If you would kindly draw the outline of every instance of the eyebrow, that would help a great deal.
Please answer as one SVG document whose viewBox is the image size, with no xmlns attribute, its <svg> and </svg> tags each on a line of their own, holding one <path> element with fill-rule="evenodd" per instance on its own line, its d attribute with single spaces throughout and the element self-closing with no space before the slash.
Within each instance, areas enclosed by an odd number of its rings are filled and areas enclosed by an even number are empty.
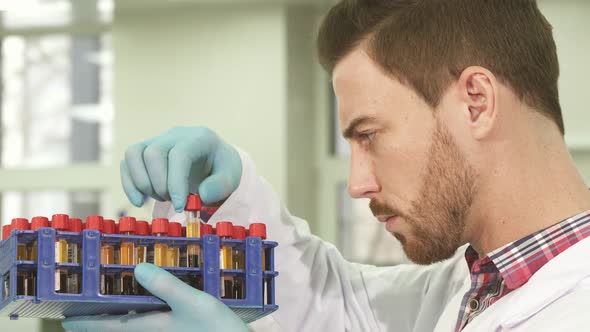
<svg viewBox="0 0 590 332">
<path fill-rule="evenodd" d="M 366 116 L 362 116 L 357 118 L 351 121 L 351 122 L 348 126 L 343 132 L 343 136 L 345 139 L 349 139 L 353 137 L 355 132 L 356 128 L 363 124 L 368 122 L 372 122 L 376 121 L 376 117 Z"/>
</svg>

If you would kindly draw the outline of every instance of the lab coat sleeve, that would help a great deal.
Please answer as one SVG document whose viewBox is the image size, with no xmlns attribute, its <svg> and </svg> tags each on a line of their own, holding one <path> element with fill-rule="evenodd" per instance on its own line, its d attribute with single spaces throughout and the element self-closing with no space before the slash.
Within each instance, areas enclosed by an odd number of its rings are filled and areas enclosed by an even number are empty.
<svg viewBox="0 0 590 332">
<path fill-rule="evenodd" d="M 276 280 L 276 301 L 279 306 L 278 311 L 252 324 L 250 328 L 255 331 L 383 331 L 387 330 L 404 331 L 416 331 L 415 327 L 425 323 L 431 331 L 452 287 L 447 284 L 453 269 L 441 269 L 439 265 L 424 267 L 409 265 L 380 268 L 347 262 L 334 246 L 311 234 L 308 224 L 302 219 L 292 216 L 268 183 L 256 174 L 254 164 L 246 154 L 242 152 L 242 178 L 238 188 L 210 219 L 210 223 L 225 220 L 244 225 L 254 222 L 266 222 L 269 239 L 280 243 L 275 252 L 275 268 L 280 274 Z M 419 321 L 423 315 L 427 316 L 426 323 Z M 428 299 L 431 304 L 422 306 Z"/>
</svg>

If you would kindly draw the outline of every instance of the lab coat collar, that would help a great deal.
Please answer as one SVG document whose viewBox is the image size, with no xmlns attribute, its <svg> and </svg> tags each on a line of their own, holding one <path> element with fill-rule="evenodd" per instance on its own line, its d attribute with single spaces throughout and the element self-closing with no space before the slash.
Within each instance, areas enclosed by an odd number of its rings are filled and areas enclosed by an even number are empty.
<svg viewBox="0 0 590 332">
<path fill-rule="evenodd" d="M 547 263 L 529 279 L 527 283 L 513 293 L 505 311 L 508 313 L 514 313 L 502 321 L 501 325 L 505 328 L 511 328 L 516 326 L 542 310 L 547 306 L 564 295 L 572 289 L 584 279 L 590 276 L 590 262 L 587 258 L 590 248 L 590 238 L 587 238 L 577 243 Z"/>
</svg>

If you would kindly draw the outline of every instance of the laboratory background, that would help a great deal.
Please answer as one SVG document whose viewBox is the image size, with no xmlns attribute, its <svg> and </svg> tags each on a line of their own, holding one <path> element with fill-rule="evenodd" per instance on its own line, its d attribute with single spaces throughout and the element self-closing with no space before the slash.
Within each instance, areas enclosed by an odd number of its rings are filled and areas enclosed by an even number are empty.
<svg viewBox="0 0 590 332">
<path fill-rule="evenodd" d="M 149 220 L 153 201 L 147 201 L 143 208 L 133 207 L 127 200 L 119 183 L 119 163 L 127 146 L 176 126 L 209 126 L 229 142 L 248 152 L 256 163 L 258 173 L 269 181 L 293 214 L 309 220 L 313 233 L 335 244 L 349 260 L 379 265 L 393 265 L 407 262 L 396 240 L 375 221 L 365 200 L 351 200 L 346 191 L 349 151 L 339 132 L 335 102 L 329 78 L 317 62 L 315 54 L 315 33 L 320 20 L 334 0 L 6 0 L 0 0 L 0 66 L 1 78 L 0 103 L 0 209 L 2 226 L 16 217 L 50 216 L 58 212 L 73 216 L 102 215 L 112 217 L 130 215 Z M 590 91 L 590 0 L 539 0 L 540 8 L 553 25 L 561 67 L 560 94 L 566 127 L 566 141 L 585 182 L 590 184 L 590 112 L 588 98 Z M 22 318 L 17 321 L 0 318 L 0 331 L 63 331 L 59 322 Z"/>
</svg>

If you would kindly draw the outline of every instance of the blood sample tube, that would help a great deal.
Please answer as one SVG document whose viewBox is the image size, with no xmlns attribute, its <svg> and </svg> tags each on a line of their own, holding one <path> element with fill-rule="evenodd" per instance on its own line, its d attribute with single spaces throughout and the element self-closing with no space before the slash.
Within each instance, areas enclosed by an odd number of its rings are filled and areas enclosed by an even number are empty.
<svg viewBox="0 0 590 332">
<path fill-rule="evenodd" d="M 101 271 L 101 293 L 109 295 L 117 294 L 115 287 L 116 286 L 114 274 Z M 115 248 L 111 244 L 107 243 L 101 243 L 101 264 L 116 264 L 115 259 Z M 114 220 L 108 219 L 103 219 L 102 224 L 102 232 L 105 234 L 115 234 L 115 225 Z"/>
<path fill-rule="evenodd" d="M 49 222 L 48 218 L 41 216 L 37 216 L 32 218 L 31 223 L 31 230 L 36 231 L 40 228 L 49 227 Z M 38 254 L 38 244 L 36 239 L 32 244 L 30 248 L 30 252 L 29 257 L 30 260 L 39 263 L 37 262 Z M 36 291 L 36 278 L 37 276 L 35 270 L 31 275 L 31 287 L 34 296 L 37 292 Z"/>
<path fill-rule="evenodd" d="M 68 244 L 66 240 L 62 239 L 56 233 L 55 252 L 55 263 L 68 263 Z M 56 267 L 55 274 L 55 293 L 68 293 L 68 271 L 64 269 L 60 269 Z M 51 224 L 53 228 L 58 232 L 63 231 L 67 231 L 69 227 L 69 216 L 65 214 L 56 214 L 52 216 Z"/>
<path fill-rule="evenodd" d="M 81 247 L 79 243 L 71 242 L 68 245 L 68 262 L 73 263 L 81 263 Z M 81 219 L 77 218 L 69 218 L 69 227 L 68 231 L 70 232 L 81 233 L 83 229 L 82 227 L 82 223 Z"/>
<path fill-rule="evenodd" d="M 16 295 L 33 295 L 33 289 L 31 283 L 31 276 L 28 272 L 18 271 L 17 269 L 17 276 Z M 29 230 L 30 228 L 29 224 L 27 219 L 23 218 L 16 218 L 12 220 L 11 224 L 13 230 Z M 28 254 L 27 245 L 21 241 L 17 241 L 17 260 L 28 260 Z"/>
<path fill-rule="evenodd" d="M 30 226 L 27 219 L 23 218 L 14 218 L 11 222 L 12 230 L 29 230 Z M 17 260 L 28 260 L 28 252 L 26 244 L 21 241 L 17 241 Z"/>
<path fill-rule="evenodd" d="M 245 255 L 243 247 L 237 246 L 233 248 L 233 269 L 244 270 L 245 268 Z M 234 280 L 233 299 L 245 299 L 244 282 L 243 278 L 237 277 Z M 232 238 L 239 240 L 244 241 L 246 237 L 246 230 L 244 226 L 234 225 L 233 230 Z"/>
<path fill-rule="evenodd" d="M 147 262 L 147 246 L 139 244 L 138 244 L 136 248 L 136 264 Z M 149 234 L 149 229 L 147 221 L 136 221 L 136 235 L 143 236 L 148 236 Z"/>
<path fill-rule="evenodd" d="M 148 262 L 147 257 L 148 247 L 140 243 L 136 247 L 136 264 Z M 150 232 L 147 221 L 136 221 L 136 235 L 141 236 L 148 236 Z M 137 295 L 147 295 L 147 292 L 136 279 L 134 284 Z"/>
<path fill-rule="evenodd" d="M 135 243 L 127 239 L 122 239 L 120 247 L 120 265 L 136 265 L 136 260 Z M 120 287 L 122 295 L 135 295 L 134 285 L 135 283 L 133 272 L 126 272 L 121 273 L 121 278 Z M 119 234 L 130 235 L 136 235 L 136 219 L 132 217 L 121 217 L 119 220 Z"/>
<path fill-rule="evenodd" d="M 199 195 L 191 194 L 187 198 L 187 203 L 185 207 L 186 225 L 186 238 L 197 238 L 201 237 L 200 230 L 201 226 L 204 222 L 201 220 L 200 211 L 202 207 L 202 203 Z M 201 249 L 199 245 L 195 244 L 187 245 L 187 267 L 197 267 L 201 266 Z"/>
<path fill-rule="evenodd" d="M 168 245 L 157 240 L 154 246 L 154 264 L 158 266 L 167 266 Z M 152 236 L 166 236 L 168 233 L 168 227 L 169 221 L 165 218 L 157 218 L 152 221 Z"/>
<path fill-rule="evenodd" d="M 180 248 L 176 247 L 169 247 L 167 257 L 167 266 L 176 267 L 180 267 Z M 170 222 L 168 229 L 168 236 L 173 237 L 182 237 L 182 225 L 177 222 Z"/>
<path fill-rule="evenodd" d="M 80 264 L 81 260 L 81 246 L 79 242 L 71 241 L 68 244 L 68 262 Z M 68 272 L 68 278 L 67 285 L 68 293 L 80 293 L 80 273 Z M 68 232 L 82 233 L 82 223 L 81 219 L 77 218 L 70 218 Z"/>
<path fill-rule="evenodd" d="M 45 227 L 49 227 L 49 222 L 48 218 L 41 216 L 37 216 L 32 218 L 31 223 L 31 230 L 36 231 L 40 228 Z M 32 261 L 36 261 L 37 259 L 37 255 L 38 249 L 37 240 L 35 240 L 32 244 L 30 250 L 30 260 Z"/>
<path fill-rule="evenodd" d="M 251 237 L 258 237 L 265 241 L 266 237 L 266 225 L 262 223 L 252 223 L 249 227 L 248 235 Z M 263 298 L 266 304 L 271 303 L 267 297 L 268 291 L 268 282 L 267 278 L 263 278 Z M 267 268 L 266 254 L 264 248 L 262 248 L 261 257 L 262 255 L 262 270 L 264 276 L 264 272 Z"/>
<path fill-rule="evenodd" d="M 222 243 L 220 250 L 220 269 L 232 269 L 233 261 L 233 248 Z M 231 299 L 233 295 L 233 277 L 224 275 L 222 270 L 222 276 L 220 282 L 221 298 Z M 231 239 L 233 232 L 233 224 L 228 221 L 222 221 L 216 223 L 216 233 L 220 238 L 221 240 L 226 239 Z"/>
</svg>

